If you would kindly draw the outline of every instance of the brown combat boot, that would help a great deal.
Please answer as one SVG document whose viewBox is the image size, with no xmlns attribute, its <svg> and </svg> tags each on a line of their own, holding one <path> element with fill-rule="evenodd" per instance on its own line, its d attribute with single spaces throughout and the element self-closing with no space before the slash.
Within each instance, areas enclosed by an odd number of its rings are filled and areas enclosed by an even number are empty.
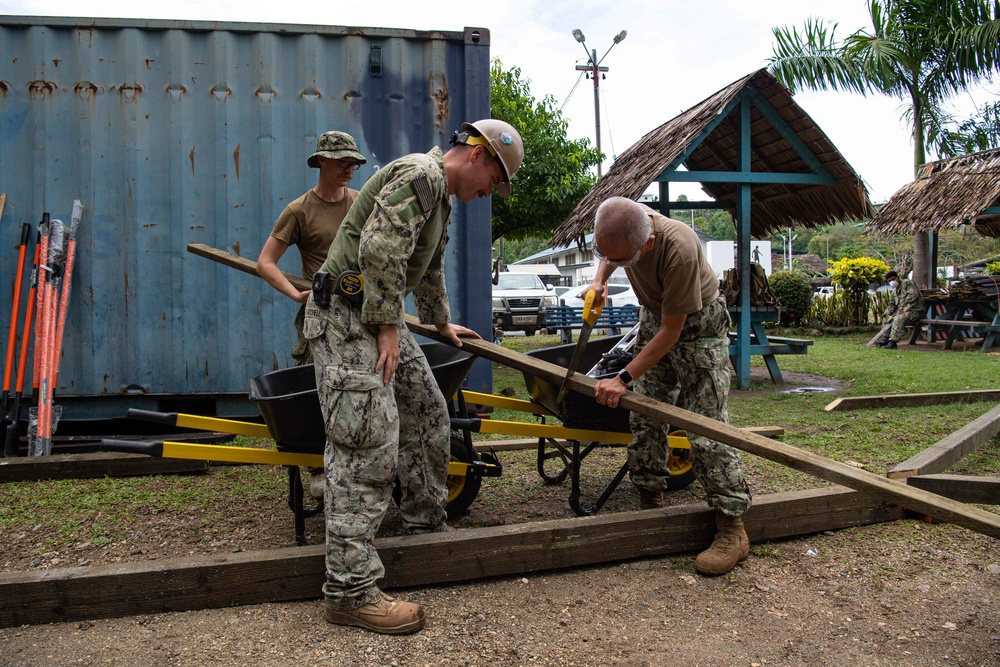
<svg viewBox="0 0 1000 667">
<path fill-rule="evenodd" d="M 358 608 L 350 610 L 340 610 L 327 607 L 325 611 L 325 617 L 328 622 L 339 625 L 356 626 L 381 634 L 409 634 L 421 630 L 425 624 L 425 615 L 421 605 L 398 600 L 381 592 L 374 600 Z"/>
<path fill-rule="evenodd" d="M 709 548 L 698 555 L 695 562 L 696 571 L 704 575 L 715 576 L 723 574 L 733 569 L 738 562 L 746 559 L 749 553 L 749 541 L 741 518 L 729 516 L 717 511 L 716 516 L 717 527 L 718 531 L 712 544 Z"/>
<path fill-rule="evenodd" d="M 666 503 L 665 495 L 662 490 L 652 490 L 640 488 L 638 489 L 640 500 L 640 509 L 649 509 L 665 507 Z"/>
</svg>

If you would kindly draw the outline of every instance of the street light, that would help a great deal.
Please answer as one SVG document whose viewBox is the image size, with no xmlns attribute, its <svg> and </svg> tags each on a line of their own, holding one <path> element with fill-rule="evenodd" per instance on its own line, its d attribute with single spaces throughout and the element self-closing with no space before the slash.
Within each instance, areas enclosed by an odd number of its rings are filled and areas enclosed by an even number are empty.
<svg viewBox="0 0 1000 667">
<path fill-rule="evenodd" d="M 588 60 L 587 65 L 577 65 L 575 69 L 579 71 L 586 71 L 593 80 L 594 84 L 596 147 L 600 153 L 601 145 L 599 99 L 599 84 L 601 73 L 608 72 L 608 67 L 600 65 L 613 47 L 625 39 L 627 35 L 627 30 L 621 30 L 613 39 L 613 43 L 598 61 L 596 49 L 590 51 L 585 44 L 585 37 L 580 29 L 575 29 L 571 32 L 577 42 L 581 43 L 587 54 Z M 602 175 L 602 166 L 600 161 L 597 166 L 598 177 Z"/>
</svg>

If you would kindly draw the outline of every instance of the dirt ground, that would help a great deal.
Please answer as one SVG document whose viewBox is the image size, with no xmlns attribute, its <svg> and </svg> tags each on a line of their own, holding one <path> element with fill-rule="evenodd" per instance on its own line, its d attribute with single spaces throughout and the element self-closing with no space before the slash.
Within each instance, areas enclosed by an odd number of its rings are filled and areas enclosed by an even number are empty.
<svg viewBox="0 0 1000 667">
<path fill-rule="evenodd" d="M 71 665 L 171 666 L 410 665 L 517 666 L 521 665 L 634 666 L 680 665 L 693 666 L 837 665 L 1000 666 L 1000 542 L 954 526 L 908 520 L 752 545 L 750 558 L 726 576 L 708 579 L 693 572 L 693 554 L 396 591 L 398 596 L 424 604 L 429 615 L 426 629 L 409 637 L 387 637 L 324 623 L 320 600 L 0 629 L 0 667 Z M 196 553 L 246 551 L 290 546 L 291 514 L 283 504 L 283 470 L 274 470 L 274 495 L 246 507 L 222 508 L 249 517 L 207 530 L 195 530 L 205 509 L 193 507 L 178 515 L 151 513 L 130 538 L 100 546 L 81 542 L 68 552 L 37 554 L 38 535 L 30 531 L 0 534 L 0 572 L 176 557 Z M 534 471 L 531 452 L 506 456 L 504 476 L 521 477 L 531 486 L 531 503 L 520 504 L 482 492 L 469 515 L 455 522 L 456 529 L 572 516 L 565 506 L 567 488 L 541 485 Z M 217 467 L 191 484 L 204 484 L 205 493 L 236 482 L 247 467 Z M 638 510 L 636 497 L 626 480 L 601 512 Z M 785 374 L 790 386 L 830 386 L 826 379 Z M 669 495 L 675 504 L 698 502 L 692 487 Z M 321 539 L 319 516 L 307 523 L 310 539 Z M 381 534 L 398 531 L 398 518 L 389 513 Z M 155 478 L 143 478 L 134 484 L 163 484 Z M 621 458 L 620 449 L 600 455 Z"/>
</svg>

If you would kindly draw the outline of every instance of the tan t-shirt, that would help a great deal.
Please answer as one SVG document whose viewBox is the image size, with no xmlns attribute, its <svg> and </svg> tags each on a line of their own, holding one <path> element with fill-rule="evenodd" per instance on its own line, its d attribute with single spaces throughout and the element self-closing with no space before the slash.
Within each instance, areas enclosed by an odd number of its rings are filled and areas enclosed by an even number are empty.
<svg viewBox="0 0 1000 667">
<path fill-rule="evenodd" d="M 719 295 L 719 281 L 715 272 L 703 254 L 698 236 L 689 226 L 679 221 L 668 218 L 648 207 L 643 206 L 651 217 L 655 239 L 652 250 L 644 254 L 634 266 L 624 269 L 641 305 L 650 311 L 662 315 L 687 315 L 697 312 Z"/>
<path fill-rule="evenodd" d="M 358 195 L 358 191 L 346 187 L 344 199 L 334 203 L 327 202 L 316 195 L 311 189 L 285 207 L 276 222 L 270 236 L 289 245 L 297 245 L 302 259 L 302 276 L 309 281 L 326 260 L 329 248 L 351 206 Z"/>
</svg>

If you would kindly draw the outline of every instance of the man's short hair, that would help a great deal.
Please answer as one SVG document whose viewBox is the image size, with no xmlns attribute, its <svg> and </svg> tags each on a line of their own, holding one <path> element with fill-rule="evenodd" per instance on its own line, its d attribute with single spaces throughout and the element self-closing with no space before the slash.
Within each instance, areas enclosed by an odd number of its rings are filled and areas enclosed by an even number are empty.
<svg viewBox="0 0 1000 667">
<path fill-rule="evenodd" d="M 885 280 L 889 281 L 889 279 L 894 277 L 898 278 L 899 277 L 897 271 L 893 270 L 889 270 L 885 275 Z"/>
<path fill-rule="evenodd" d="M 610 197 L 599 206 L 595 215 L 595 244 L 599 241 L 612 245 L 626 244 L 629 249 L 638 249 L 647 241 L 652 231 L 651 221 L 645 209 L 635 201 L 625 197 Z"/>
</svg>

